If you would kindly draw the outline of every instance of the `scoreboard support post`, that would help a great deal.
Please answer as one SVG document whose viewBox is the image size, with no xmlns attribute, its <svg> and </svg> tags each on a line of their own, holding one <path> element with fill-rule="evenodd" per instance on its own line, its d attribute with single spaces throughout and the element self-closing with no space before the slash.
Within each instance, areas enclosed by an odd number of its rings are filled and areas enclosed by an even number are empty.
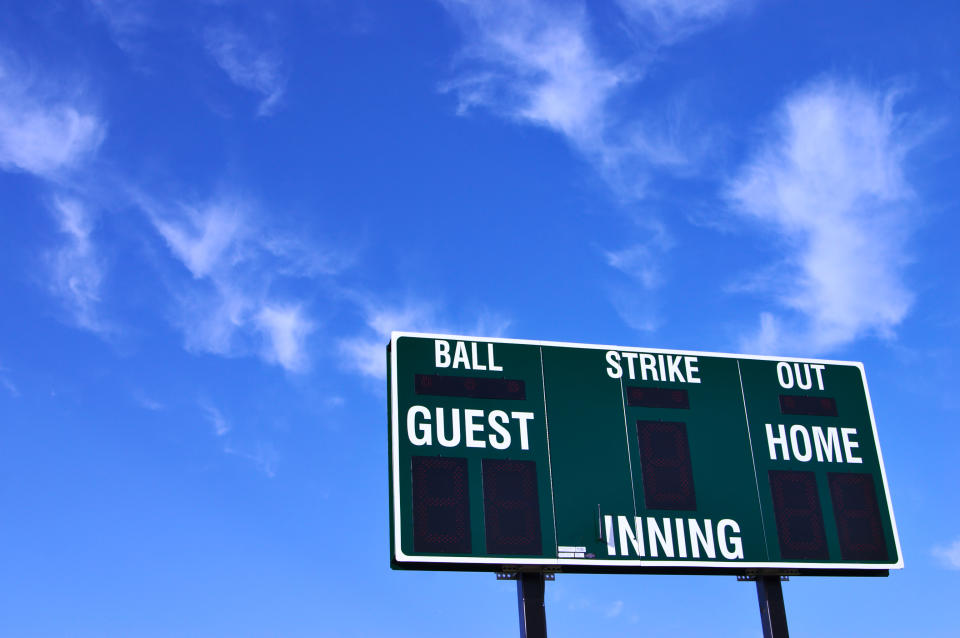
<svg viewBox="0 0 960 638">
<path fill-rule="evenodd" d="M 545 579 L 543 572 L 519 572 L 517 576 L 517 585 L 520 638 L 547 638 L 544 601 Z"/>
<path fill-rule="evenodd" d="M 788 630 L 780 575 L 757 575 L 756 583 L 761 619 L 763 634 L 764 638 L 788 638 Z"/>
</svg>

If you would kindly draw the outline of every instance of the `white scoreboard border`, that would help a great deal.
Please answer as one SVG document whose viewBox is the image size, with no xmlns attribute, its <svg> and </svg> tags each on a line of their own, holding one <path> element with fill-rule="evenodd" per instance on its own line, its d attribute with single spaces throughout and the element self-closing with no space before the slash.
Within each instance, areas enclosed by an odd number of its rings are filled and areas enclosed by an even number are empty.
<svg viewBox="0 0 960 638">
<path fill-rule="evenodd" d="M 667 349 L 630 347 L 503 338 L 485 338 L 473 336 L 393 331 L 391 337 L 390 370 L 391 374 L 392 452 L 392 489 L 394 524 L 393 550 L 395 559 L 399 562 L 424 563 L 514 565 L 629 567 L 640 568 L 679 567 L 696 568 L 700 567 L 734 569 L 779 569 L 882 570 L 903 568 L 903 558 L 875 421 L 873 409 L 864 369 L 862 362 L 802 358 L 765 356 Z M 495 343 L 605 350 L 628 352 L 689 355 L 724 358 L 855 366 L 860 370 L 866 398 L 898 559 L 897 563 L 822 563 L 719 561 L 695 561 L 623 560 L 560 558 L 553 559 L 535 558 L 505 558 L 419 555 L 413 556 L 405 554 L 401 547 L 401 528 L 399 474 L 399 408 L 397 378 L 397 340 L 404 337 L 484 343 Z"/>
</svg>

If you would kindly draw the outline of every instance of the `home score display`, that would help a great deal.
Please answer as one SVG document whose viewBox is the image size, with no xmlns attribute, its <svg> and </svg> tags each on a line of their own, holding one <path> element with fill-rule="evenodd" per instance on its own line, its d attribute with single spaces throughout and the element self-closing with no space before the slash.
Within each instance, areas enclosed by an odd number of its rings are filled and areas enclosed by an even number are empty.
<svg viewBox="0 0 960 638">
<path fill-rule="evenodd" d="M 863 368 L 859 363 L 394 332 L 388 350 L 391 563 L 394 568 L 489 570 L 538 566 L 565 571 L 687 573 L 738 573 L 759 569 L 793 573 L 844 574 L 885 573 L 903 563 Z"/>
</svg>

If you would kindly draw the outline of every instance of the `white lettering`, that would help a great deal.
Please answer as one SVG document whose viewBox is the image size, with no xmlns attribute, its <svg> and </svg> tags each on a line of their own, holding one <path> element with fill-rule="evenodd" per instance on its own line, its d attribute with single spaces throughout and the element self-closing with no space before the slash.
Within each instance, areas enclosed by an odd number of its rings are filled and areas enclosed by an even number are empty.
<svg viewBox="0 0 960 638">
<path fill-rule="evenodd" d="M 485 411 L 474 409 L 465 409 L 464 415 L 466 434 L 466 447 L 486 448 L 486 443 L 482 440 L 477 440 L 474 435 L 482 431 L 484 427 L 483 423 L 478 423 L 475 419 L 483 417 Z"/>
<path fill-rule="evenodd" d="M 808 390 L 812 388 L 812 381 L 809 364 L 803 364 L 803 368 L 802 368 L 804 375 L 801 374 L 801 364 L 797 363 L 794 363 L 794 367 L 797 386 L 801 389 Z M 805 374 L 805 380 L 803 379 Z"/>
<path fill-rule="evenodd" d="M 465 343 L 457 341 L 455 348 L 455 352 L 452 366 L 455 368 L 462 367 L 466 369 L 470 369 L 470 364 Z"/>
<path fill-rule="evenodd" d="M 643 540 L 642 517 L 635 517 L 635 534 L 626 516 L 618 516 L 617 520 L 619 532 L 620 548 L 620 552 L 621 556 L 628 556 L 628 541 L 633 548 L 636 555 L 640 557 L 645 556 Z"/>
<path fill-rule="evenodd" d="M 490 445 L 494 448 L 500 450 L 506 449 L 510 446 L 511 438 L 509 431 L 504 426 L 509 419 L 507 413 L 501 410 L 493 410 L 489 416 L 489 423 L 491 427 L 495 432 L 489 436 Z M 499 439 L 494 438 L 499 434 Z"/>
<path fill-rule="evenodd" d="M 409 408 L 407 415 L 407 429 L 408 437 L 411 443 L 418 446 L 427 445 L 431 445 L 432 441 L 430 423 L 430 412 L 425 406 L 414 405 Z M 424 418 L 425 422 L 417 422 L 418 415 Z"/>
<path fill-rule="evenodd" d="M 657 356 L 659 367 L 660 380 L 666 381 L 665 367 L 664 362 L 664 358 L 663 354 L 658 354 Z"/>
<path fill-rule="evenodd" d="M 795 458 L 803 463 L 811 460 L 813 452 L 811 447 L 809 435 L 806 430 L 802 425 L 793 425 L 790 429 L 791 446 Z M 803 453 L 800 450 L 798 434 L 803 438 Z"/>
<path fill-rule="evenodd" d="M 503 371 L 502 366 L 495 365 L 494 356 L 494 347 L 492 343 L 488 343 L 488 366 L 490 371 Z"/>
<path fill-rule="evenodd" d="M 628 369 L 628 373 L 629 379 L 635 379 L 636 377 L 635 373 L 634 362 L 637 358 L 637 353 L 629 352 L 625 352 L 621 354 L 627 361 Z"/>
<path fill-rule="evenodd" d="M 474 370 L 487 370 L 486 366 L 479 363 L 478 352 L 478 342 L 472 342 L 471 347 L 473 367 Z"/>
<path fill-rule="evenodd" d="M 732 560 L 745 558 L 740 525 L 734 519 L 721 519 L 715 526 L 711 519 L 654 518 L 646 517 L 624 516 L 604 515 L 603 523 L 608 556 L 633 556 L 644 558 L 649 548 L 651 558 L 687 558 L 689 553 L 693 559 L 717 559 L 717 544 L 724 559 Z"/>
<path fill-rule="evenodd" d="M 607 372 L 608 376 L 614 379 L 618 379 L 622 377 L 623 372 L 620 363 L 620 356 L 618 352 L 614 351 L 608 351 L 606 354 L 606 359 L 609 365 Z"/>
<path fill-rule="evenodd" d="M 859 447 L 859 443 L 850 439 L 856 432 L 856 428 L 841 428 L 840 432 L 842 437 L 844 450 L 847 462 L 858 464 L 862 463 L 862 458 L 853 455 L 853 449 L 858 448 Z"/>
<path fill-rule="evenodd" d="M 646 381 L 648 380 L 647 373 L 649 372 L 653 381 L 659 381 L 656 368 L 656 359 L 650 354 L 643 353 L 639 355 L 640 357 L 640 363 L 642 380 Z"/>
<path fill-rule="evenodd" d="M 843 458 L 840 447 L 839 435 L 837 429 L 829 426 L 825 437 L 822 427 L 816 426 L 812 427 L 817 460 L 820 462 L 826 461 L 833 462 L 834 458 L 834 452 L 836 452 L 837 462 L 842 462 Z"/>
<path fill-rule="evenodd" d="M 604 515 L 604 521 L 608 556 L 612 556 L 616 555 L 616 546 L 613 531 L 613 520 L 611 515 Z"/>
<path fill-rule="evenodd" d="M 786 389 L 792 388 L 794 383 L 792 370 L 787 362 L 778 362 L 777 367 L 778 380 L 781 386 Z"/>
<path fill-rule="evenodd" d="M 812 364 L 811 367 L 816 372 L 818 387 L 821 391 L 825 389 L 822 373 L 826 366 L 822 364 Z"/>
<path fill-rule="evenodd" d="M 768 423 L 766 427 L 768 446 L 771 460 L 778 460 L 777 448 L 779 446 L 783 461 L 792 460 L 788 451 L 792 450 L 794 460 L 802 462 L 810 462 L 815 454 L 817 462 L 862 463 L 862 459 L 854 455 L 853 450 L 859 447 L 859 443 L 851 438 L 858 431 L 854 428 L 839 428 L 834 427 L 808 426 L 796 424 L 789 427 L 789 449 L 784 424 L 777 424 L 777 435 L 773 433 L 772 425 Z"/>
<path fill-rule="evenodd" d="M 688 383 L 701 383 L 701 380 L 696 375 L 699 371 L 698 366 L 695 365 L 698 361 L 697 357 L 686 356 L 684 360 L 687 379 Z"/>
<path fill-rule="evenodd" d="M 700 547 L 704 549 L 706 557 L 712 559 L 716 558 L 713 529 L 710 518 L 704 521 L 705 526 L 702 530 L 696 519 L 688 519 L 688 523 L 691 541 L 692 558 L 700 558 Z"/>
<path fill-rule="evenodd" d="M 647 536 L 650 540 L 651 557 L 658 557 L 658 552 L 657 545 L 659 544 L 664 551 L 665 556 L 671 558 L 674 556 L 674 549 L 672 537 L 672 530 L 669 518 L 663 518 L 663 530 L 653 517 L 647 517 Z"/>
<path fill-rule="evenodd" d="M 770 458 L 772 460 L 777 460 L 775 445 L 779 445 L 782 448 L 783 460 L 789 460 L 789 456 L 787 438 L 784 425 L 778 423 L 778 436 L 774 437 L 772 430 L 772 424 L 765 424 Z"/>
<path fill-rule="evenodd" d="M 676 528 L 678 557 L 683 558 L 687 557 L 685 530 L 683 523 L 683 519 L 679 518 L 675 518 L 674 520 Z"/>
<path fill-rule="evenodd" d="M 673 382 L 677 381 L 681 382 L 685 382 L 684 378 L 680 369 L 683 358 L 680 356 L 667 355 L 667 366 L 669 381 Z"/>
<path fill-rule="evenodd" d="M 535 418 L 534 412 L 514 412 L 509 415 L 504 410 L 494 410 L 488 413 L 480 409 L 466 409 L 435 407 L 435 416 L 427 407 L 416 405 L 408 408 L 407 419 L 407 435 L 412 444 L 419 446 L 433 444 L 435 438 L 437 443 L 445 447 L 455 447 L 463 443 L 470 448 L 485 448 L 488 442 L 494 449 L 507 450 L 513 442 L 512 425 L 514 420 L 519 430 L 520 446 L 522 450 L 530 450 L 529 433 L 530 421 Z"/>
<path fill-rule="evenodd" d="M 436 414 L 436 420 L 437 440 L 442 446 L 449 447 L 454 447 L 459 445 L 461 436 L 460 433 L 460 410 L 452 410 L 452 435 L 450 439 L 445 436 L 445 423 L 444 412 L 438 407 Z"/>
<path fill-rule="evenodd" d="M 736 521 L 729 519 L 724 519 L 719 522 L 717 533 L 721 553 L 725 559 L 743 559 L 743 554 L 742 539 L 738 536 L 731 537 L 728 544 L 727 532 L 726 529 L 729 528 L 736 534 L 740 534 L 740 528 Z"/>
<path fill-rule="evenodd" d="M 435 366 L 438 368 L 445 368 L 449 367 L 451 362 L 450 353 L 450 346 L 447 341 L 439 340 L 435 340 Z"/>
<path fill-rule="evenodd" d="M 534 418 L 534 414 L 530 412 L 511 412 L 511 418 L 519 420 L 521 449 L 524 450 L 529 450 L 528 429 L 527 425 L 528 421 Z"/>
</svg>

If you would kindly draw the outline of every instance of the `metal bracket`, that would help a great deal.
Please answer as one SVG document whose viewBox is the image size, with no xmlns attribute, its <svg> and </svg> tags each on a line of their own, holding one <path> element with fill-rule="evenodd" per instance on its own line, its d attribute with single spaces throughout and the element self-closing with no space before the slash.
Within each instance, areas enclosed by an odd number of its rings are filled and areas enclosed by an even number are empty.
<svg viewBox="0 0 960 638">
<path fill-rule="evenodd" d="M 736 577 L 738 582 L 755 582 L 759 576 L 755 574 L 748 574 L 746 575 L 737 575 Z M 787 582 L 791 579 L 789 575 L 780 575 L 779 577 L 781 582 Z"/>
<path fill-rule="evenodd" d="M 495 573 L 496 578 L 498 581 L 509 580 L 518 580 L 522 570 L 516 569 L 505 569 Z M 555 574 L 559 572 L 561 568 L 547 567 L 540 572 L 542 575 L 545 581 L 555 581 Z"/>
</svg>

